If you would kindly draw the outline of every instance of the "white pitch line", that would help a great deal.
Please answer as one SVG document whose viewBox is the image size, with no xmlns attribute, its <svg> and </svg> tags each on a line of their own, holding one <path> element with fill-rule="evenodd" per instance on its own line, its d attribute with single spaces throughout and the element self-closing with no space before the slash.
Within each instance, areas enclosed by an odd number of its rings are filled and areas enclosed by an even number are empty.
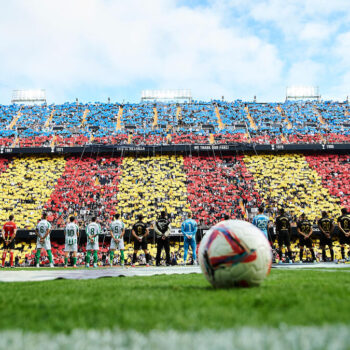
<svg viewBox="0 0 350 350">
<path fill-rule="evenodd" d="M 148 267 L 126 268 L 115 267 L 115 268 L 94 268 L 74 270 L 55 270 L 54 268 L 49 270 L 22 270 L 18 271 L 14 270 L 8 271 L 2 271 L 0 274 L 0 282 L 23 282 L 42 281 L 60 279 L 94 279 L 106 277 L 116 277 L 125 276 L 129 277 L 134 276 L 148 276 L 161 275 L 201 273 L 199 266 L 177 266 L 173 267 Z"/>
<path fill-rule="evenodd" d="M 245 350 L 257 349 L 266 350 L 342 350 L 349 349 L 350 339 L 350 325 L 331 325 L 322 327 L 310 326 L 282 326 L 278 328 L 268 327 L 255 328 L 247 327 L 218 331 L 212 330 L 205 330 L 194 332 L 184 332 L 171 330 L 167 331 L 160 331 L 154 330 L 147 333 L 142 333 L 134 331 L 106 330 L 102 331 L 96 330 L 73 330 L 70 334 L 62 333 L 58 334 L 26 332 L 13 330 L 0 332 L 0 349 L 12 350 L 23 349 L 29 350 L 34 349 L 56 350 L 75 349 L 93 350 L 100 349 L 136 350 L 140 349 L 147 350 L 177 350 L 181 349 L 222 350 L 240 349 Z"/>
</svg>

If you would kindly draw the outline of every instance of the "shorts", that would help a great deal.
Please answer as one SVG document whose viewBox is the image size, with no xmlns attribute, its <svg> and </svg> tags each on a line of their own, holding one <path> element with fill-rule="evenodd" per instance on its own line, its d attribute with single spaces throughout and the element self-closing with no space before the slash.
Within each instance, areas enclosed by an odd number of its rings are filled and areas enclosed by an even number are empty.
<svg viewBox="0 0 350 350">
<path fill-rule="evenodd" d="M 299 238 L 299 244 L 300 248 L 302 245 L 303 247 L 306 246 L 308 248 L 312 248 L 313 246 L 313 242 L 311 238 L 307 238 L 307 239 L 301 236 Z"/>
<path fill-rule="evenodd" d="M 323 234 L 321 234 L 320 239 L 320 246 L 327 246 L 332 247 L 333 244 L 331 236 L 330 238 L 327 237 Z"/>
<path fill-rule="evenodd" d="M 113 238 L 111 238 L 110 250 L 114 250 L 119 249 L 119 250 L 124 249 L 124 242 L 123 238 L 120 239 L 118 243 L 117 244 Z"/>
<path fill-rule="evenodd" d="M 66 242 L 64 251 L 67 252 L 76 252 L 78 251 L 78 247 L 77 243 L 71 244 L 67 244 Z"/>
<path fill-rule="evenodd" d="M 339 241 L 341 245 L 348 244 L 350 245 L 350 237 L 346 237 L 342 232 L 339 232 Z"/>
<path fill-rule="evenodd" d="M 290 246 L 290 241 L 289 232 L 287 231 L 282 231 L 277 234 L 278 245 L 281 246 L 283 245 Z"/>
<path fill-rule="evenodd" d="M 99 250 L 99 243 L 97 242 L 93 242 L 93 243 L 89 241 L 88 241 L 86 246 L 86 250 L 88 251 L 93 250 Z"/>
<path fill-rule="evenodd" d="M 44 243 L 41 243 L 39 239 L 39 238 L 37 238 L 36 249 L 40 249 L 44 248 L 46 250 L 51 250 L 51 244 L 50 239 L 46 239 L 45 238 Z"/>
<path fill-rule="evenodd" d="M 7 242 L 3 241 L 4 244 L 3 249 L 8 249 L 12 250 L 15 249 L 15 243 L 16 245 L 15 240 L 14 238 L 11 243 L 6 244 L 6 243 Z"/>
<path fill-rule="evenodd" d="M 141 242 L 140 242 L 136 240 L 134 242 L 134 250 L 141 250 L 139 249 L 146 250 L 147 248 L 147 239 L 145 238 L 143 238 Z"/>
</svg>

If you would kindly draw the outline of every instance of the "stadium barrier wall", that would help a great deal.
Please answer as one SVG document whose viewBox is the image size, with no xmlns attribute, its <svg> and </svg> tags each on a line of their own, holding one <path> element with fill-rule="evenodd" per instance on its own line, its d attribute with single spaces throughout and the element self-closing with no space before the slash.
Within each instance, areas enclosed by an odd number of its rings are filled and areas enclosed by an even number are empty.
<svg viewBox="0 0 350 350">
<path fill-rule="evenodd" d="M 253 151 L 254 152 L 292 152 L 309 151 L 330 152 L 334 151 L 339 152 L 350 152 L 350 144 L 345 143 L 339 144 L 278 144 L 268 145 L 245 143 L 238 143 L 234 144 L 217 145 L 197 144 L 160 145 L 97 145 L 87 145 L 79 147 L 14 147 L 4 147 L 0 148 L 0 154 L 5 155 L 19 155 L 42 154 L 54 154 L 58 155 L 73 154 L 112 154 L 116 155 L 133 154 L 143 154 L 148 155 L 169 153 L 170 154 L 195 154 L 220 151 L 222 153 L 245 152 Z"/>
</svg>

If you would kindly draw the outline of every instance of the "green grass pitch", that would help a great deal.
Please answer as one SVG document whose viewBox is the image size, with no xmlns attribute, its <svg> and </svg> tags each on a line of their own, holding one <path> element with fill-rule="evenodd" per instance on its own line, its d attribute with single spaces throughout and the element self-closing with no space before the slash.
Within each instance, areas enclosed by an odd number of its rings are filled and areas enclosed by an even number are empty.
<svg viewBox="0 0 350 350">
<path fill-rule="evenodd" d="M 296 326 L 316 326 L 336 324 L 349 324 L 350 314 L 350 269 L 324 270 L 273 270 L 263 285 L 256 288 L 216 290 L 209 285 L 202 275 L 182 275 L 118 278 L 107 278 L 95 280 L 60 280 L 44 282 L 8 283 L 0 283 L 0 330 L 18 330 L 34 332 L 69 333 L 76 329 L 87 329 L 103 330 L 110 329 L 133 330 L 144 333 L 154 330 L 199 331 L 204 329 L 221 330 L 247 326 L 258 327 L 278 327 L 282 324 Z"/>
</svg>

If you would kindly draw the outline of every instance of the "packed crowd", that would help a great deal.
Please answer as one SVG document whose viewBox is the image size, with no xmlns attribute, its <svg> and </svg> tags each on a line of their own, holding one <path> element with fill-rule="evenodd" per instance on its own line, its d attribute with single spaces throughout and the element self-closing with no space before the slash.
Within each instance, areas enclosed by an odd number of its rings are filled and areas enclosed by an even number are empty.
<svg viewBox="0 0 350 350">
<path fill-rule="evenodd" d="M 348 155 L 321 154 L 317 155 L 285 154 L 276 155 L 266 154 L 257 155 L 213 156 L 191 156 L 159 155 L 151 157 L 114 157 L 110 156 L 84 157 L 70 156 L 2 158 L 0 160 L 0 221 L 4 221 L 12 211 L 19 226 L 24 229 L 33 229 L 43 211 L 48 212 L 48 218 L 55 229 L 64 227 L 69 215 L 74 215 L 81 226 L 93 216 L 97 216 L 103 227 L 107 226 L 111 216 L 117 212 L 121 213 L 127 227 L 131 226 L 138 214 L 143 214 L 147 223 L 152 223 L 162 210 L 166 210 L 173 221 L 173 225 L 176 229 L 190 210 L 201 225 L 209 226 L 228 215 L 233 218 L 247 218 L 253 210 L 263 204 L 270 216 L 274 217 L 279 207 L 283 206 L 293 215 L 299 215 L 302 211 L 313 221 L 319 217 L 321 211 L 325 210 L 335 217 L 339 214 L 341 206 L 350 208 L 350 190 L 349 169 L 350 159 Z"/>
<path fill-rule="evenodd" d="M 308 161 L 302 154 L 289 154 L 273 155 L 267 154 L 265 155 L 253 155 L 245 157 L 244 161 L 249 172 L 253 176 L 256 189 L 262 198 L 264 203 L 272 212 L 276 213 L 278 208 L 284 207 L 292 216 L 300 216 L 301 213 L 305 213 L 308 218 L 313 221 L 320 217 L 321 211 L 326 211 L 334 217 L 340 216 L 340 198 L 331 194 L 327 187 L 323 186 L 321 176 L 309 165 L 313 163 Z M 315 160 L 323 156 L 314 156 Z M 349 186 L 343 183 L 344 187 Z"/>
<path fill-rule="evenodd" d="M 350 141 L 349 104 L 330 101 L 302 101 L 279 103 L 267 103 L 245 102 L 238 100 L 233 102 L 218 101 L 185 103 L 140 103 L 136 104 L 100 103 L 67 103 L 60 105 L 0 105 L 0 146 L 34 147 L 45 146 L 79 146 L 89 144 L 130 144 L 233 143 L 237 142 L 269 144 L 282 143 L 341 143 Z"/>
</svg>

